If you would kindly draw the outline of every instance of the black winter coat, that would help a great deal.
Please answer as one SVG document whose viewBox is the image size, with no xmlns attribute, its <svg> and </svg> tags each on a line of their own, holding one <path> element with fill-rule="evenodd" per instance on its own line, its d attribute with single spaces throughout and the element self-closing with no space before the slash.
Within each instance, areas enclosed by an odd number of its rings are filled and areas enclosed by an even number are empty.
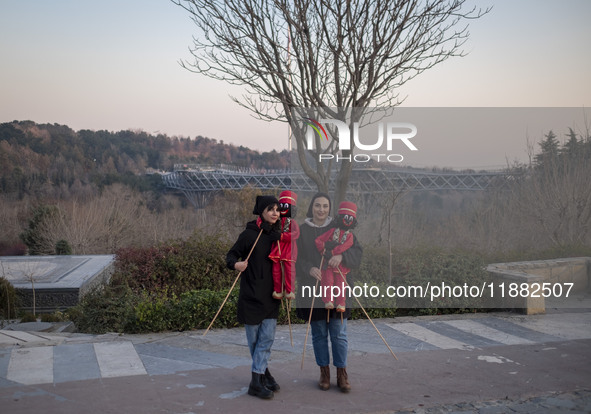
<svg viewBox="0 0 591 414">
<path fill-rule="evenodd" d="M 312 267 L 319 267 L 321 260 L 321 255 L 316 246 L 315 239 L 322 234 L 334 227 L 334 221 L 324 227 L 319 227 L 315 226 L 306 220 L 300 227 L 300 236 L 297 241 L 298 249 L 298 258 L 296 262 L 296 274 L 298 289 L 296 308 L 296 315 L 307 322 L 310 315 L 311 298 L 302 296 L 303 286 L 310 286 L 313 290 L 316 284 L 316 279 L 309 274 Z M 353 246 L 344 252 L 342 262 L 344 266 L 351 269 L 351 272 L 347 274 L 347 282 L 353 289 L 354 285 L 355 269 L 358 269 L 361 264 L 362 254 L 362 249 L 355 236 Z M 314 309 L 312 313 L 312 320 L 325 320 L 328 310 L 324 310 L 324 305 L 320 297 L 314 298 Z M 343 315 L 344 318 L 349 318 L 351 313 L 350 311 L 351 299 L 347 297 L 347 308 Z M 332 309 L 330 318 L 340 318 L 340 314 L 337 314 L 336 309 Z"/>
<path fill-rule="evenodd" d="M 280 301 L 272 298 L 273 287 L 272 270 L 272 261 L 268 258 L 273 241 L 269 233 L 263 231 L 249 259 L 247 269 L 240 275 L 240 289 L 237 307 L 237 318 L 239 323 L 251 325 L 259 324 L 265 319 L 277 319 L 279 311 Z M 239 236 L 237 240 L 227 254 L 226 263 L 228 268 L 233 269 L 237 261 L 245 260 L 259 234 L 260 229 L 255 220 L 247 223 L 246 228 Z"/>
</svg>

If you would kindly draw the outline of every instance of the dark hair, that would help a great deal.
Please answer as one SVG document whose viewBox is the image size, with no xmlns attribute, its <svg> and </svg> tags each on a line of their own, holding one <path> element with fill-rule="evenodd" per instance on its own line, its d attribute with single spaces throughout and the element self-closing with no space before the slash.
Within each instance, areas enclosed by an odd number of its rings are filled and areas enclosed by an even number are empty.
<svg viewBox="0 0 591 414">
<path fill-rule="evenodd" d="M 327 199 L 329 203 L 329 214 L 330 216 L 331 205 L 331 201 L 330 197 L 327 193 L 321 192 L 317 192 L 313 197 L 309 205 L 309 206 L 306 217 L 311 218 L 313 217 L 313 206 L 316 199 L 319 198 L 323 197 Z"/>
</svg>

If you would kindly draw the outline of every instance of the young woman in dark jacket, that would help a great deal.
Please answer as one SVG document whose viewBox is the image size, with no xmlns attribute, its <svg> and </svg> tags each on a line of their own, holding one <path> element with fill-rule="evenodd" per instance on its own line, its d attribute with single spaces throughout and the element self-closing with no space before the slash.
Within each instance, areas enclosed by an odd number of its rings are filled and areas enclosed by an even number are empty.
<svg viewBox="0 0 591 414">
<path fill-rule="evenodd" d="M 274 340 L 277 319 L 279 311 L 280 301 L 272 297 L 273 287 L 272 266 L 273 262 L 269 258 L 272 244 L 280 239 L 279 202 L 274 196 L 258 196 L 256 202 L 253 213 L 259 216 L 256 220 L 247 223 L 246 228 L 239 236 L 237 240 L 227 254 L 226 261 L 228 267 L 241 272 L 240 288 L 237 309 L 237 318 L 240 323 L 244 324 L 248 343 L 252 359 L 252 376 L 248 394 L 267 399 L 272 398 L 274 392 L 278 391 L 280 387 L 270 373 L 267 366 Z"/>
<path fill-rule="evenodd" d="M 298 283 L 297 310 L 298 317 L 307 321 L 310 316 L 310 310 L 312 298 L 301 293 L 308 291 L 313 291 L 321 277 L 320 265 L 322 257 L 315 244 L 315 239 L 330 229 L 335 225 L 330 214 L 331 204 L 329 195 L 323 193 L 317 193 L 312 199 L 304 223 L 300 225 L 300 236 L 297 243 L 298 251 L 298 258 L 296 264 L 296 278 Z M 330 355 L 328 339 L 330 335 L 333 365 L 337 368 L 337 384 L 341 391 L 348 392 L 351 388 L 346 370 L 348 349 L 346 322 L 350 315 L 350 301 L 347 302 L 347 306 L 343 316 L 343 323 L 341 323 L 341 313 L 337 313 L 336 309 L 326 310 L 321 298 L 315 298 L 311 319 L 312 341 L 316 362 L 320 369 L 319 387 L 323 390 L 328 390 L 330 386 Z M 336 267 L 341 263 L 351 269 L 358 269 L 361 263 L 362 249 L 355 238 L 353 246 L 340 255 L 330 257 L 331 266 Z M 354 270 L 349 276 L 348 283 L 353 287 Z M 327 322 L 327 313 L 330 313 L 329 317 Z"/>
</svg>

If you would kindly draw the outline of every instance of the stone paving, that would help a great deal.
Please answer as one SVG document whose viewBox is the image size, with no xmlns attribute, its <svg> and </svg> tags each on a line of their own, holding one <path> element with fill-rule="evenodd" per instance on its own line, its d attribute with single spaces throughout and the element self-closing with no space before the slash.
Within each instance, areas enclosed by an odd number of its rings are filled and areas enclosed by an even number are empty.
<svg viewBox="0 0 591 414">
<path fill-rule="evenodd" d="M 306 325 L 279 326 L 270 363 L 285 389 L 269 407 L 287 412 L 321 412 L 332 404 L 340 412 L 440 414 L 445 413 L 591 413 L 591 361 L 587 350 L 591 343 L 591 312 L 578 311 L 532 316 L 503 313 L 434 316 L 374 320 L 376 325 L 399 358 L 396 362 L 367 320 L 349 321 L 350 369 L 354 390 L 348 397 L 341 397 L 338 391 L 323 393 L 315 387 L 317 371 L 309 338 L 306 347 L 306 367 L 300 370 Z M 137 335 L 87 335 L 69 332 L 28 332 L 12 330 L 10 324 L 0 331 L 0 404 L 13 413 L 27 413 L 44 404 L 54 404 L 60 413 L 79 412 L 74 404 L 82 404 L 94 388 L 108 393 L 110 405 L 116 401 L 140 405 L 133 388 L 157 387 L 157 394 L 167 390 L 178 390 L 173 403 L 181 405 L 187 400 L 185 410 L 167 411 L 171 402 L 163 394 L 143 411 L 120 411 L 125 412 L 195 412 L 188 408 L 196 402 L 217 411 L 256 412 L 259 402 L 245 394 L 244 379 L 248 376 L 250 360 L 243 328 L 214 330 L 203 336 L 203 331 L 177 332 Z M 306 397 L 317 393 L 324 398 L 307 401 Z M 102 404 L 87 412 L 106 412 Z M 393 389 L 387 385 L 390 380 L 397 385 Z"/>
<path fill-rule="evenodd" d="M 206 337 L 199 331 L 138 335 L 107 334 L 103 335 L 87 335 L 72 333 L 29 332 L 8 329 L 0 330 L 0 381 L 3 377 L 11 382 L 28 384 L 71 381 L 79 379 L 120 377 L 130 375 L 155 375 L 210 368 L 246 366 L 250 364 L 245 336 L 241 328 L 211 331 Z M 489 315 L 485 314 L 453 315 L 434 317 L 383 319 L 374 322 L 395 353 L 445 349 L 473 350 L 502 345 L 526 345 L 558 341 L 564 339 L 591 339 L 591 313 L 580 312 L 566 316 L 559 314 L 522 317 L 518 315 L 506 314 Z M 352 357 L 368 353 L 381 354 L 389 352 L 370 323 L 364 320 L 348 322 L 349 352 Z M 305 337 L 306 325 L 293 325 L 291 335 L 287 326 L 278 327 L 272 355 L 273 361 L 289 361 L 301 358 Z M 313 355 L 311 340 L 307 340 L 306 353 Z M 34 366 L 29 366 L 32 358 L 40 358 Z M 487 354 L 481 358 L 496 358 Z M 75 355 L 74 359 L 65 355 Z M 62 374 L 71 371 L 70 375 Z"/>
<path fill-rule="evenodd" d="M 591 390 L 583 390 L 565 393 L 554 393 L 542 395 L 516 400 L 505 399 L 501 400 L 474 402 L 465 402 L 454 404 L 441 405 L 427 408 L 420 408 L 409 411 L 393 411 L 390 413 L 403 414 L 445 414 L 466 413 L 489 414 L 530 413 L 555 413 L 586 414 L 591 413 Z"/>
</svg>

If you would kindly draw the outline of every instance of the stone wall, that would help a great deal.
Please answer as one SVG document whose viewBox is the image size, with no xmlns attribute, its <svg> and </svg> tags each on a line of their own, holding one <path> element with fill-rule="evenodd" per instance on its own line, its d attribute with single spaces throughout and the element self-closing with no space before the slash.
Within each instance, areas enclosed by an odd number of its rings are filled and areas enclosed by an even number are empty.
<svg viewBox="0 0 591 414">
<path fill-rule="evenodd" d="M 489 265 L 487 269 L 495 285 L 496 307 L 515 309 L 528 314 L 544 313 L 549 302 L 558 307 L 575 306 L 572 299 L 577 296 L 584 296 L 591 293 L 591 258 L 587 257 L 504 263 L 497 263 Z M 514 295 L 509 295 L 509 286 L 519 287 L 511 292 Z"/>
</svg>

